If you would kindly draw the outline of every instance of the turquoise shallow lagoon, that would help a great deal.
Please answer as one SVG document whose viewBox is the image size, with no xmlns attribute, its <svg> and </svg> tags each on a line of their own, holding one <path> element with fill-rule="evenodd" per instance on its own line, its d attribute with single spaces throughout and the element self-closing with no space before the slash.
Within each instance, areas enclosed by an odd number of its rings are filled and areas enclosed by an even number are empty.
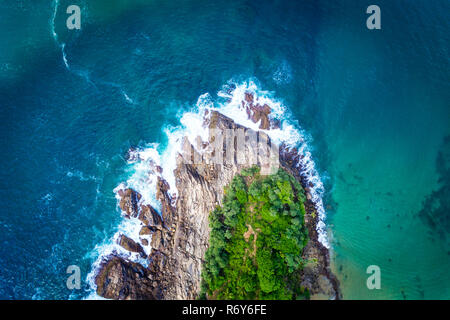
<svg viewBox="0 0 450 320">
<path fill-rule="evenodd" d="M 99 245 L 107 242 L 116 231 L 121 219 L 112 190 L 134 172 L 124 159 L 128 148 L 154 142 L 167 145 L 164 128 L 177 124 L 181 115 L 195 104 L 199 96 L 207 92 L 214 96 L 230 79 L 239 82 L 253 79 L 261 89 L 270 91 L 290 109 L 293 118 L 309 137 L 314 159 L 326 189 L 324 199 L 332 249 L 332 266 L 340 281 L 344 299 L 450 299 L 450 219 L 449 204 L 450 96 L 449 21 L 450 3 L 446 1 L 377 1 L 382 13 L 382 29 L 370 31 L 366 27 L 368 1 L 174 1 L 145 0 L 39 1 L 1 1 L 0 6 L 0 87 L 1 151 L 0 190 L 4 198 L 0 211 L 0 299 L 81 299 L 92 293 L 88 283 L 83 281 L 81 290 L 66 289 L 66 266 L 78 264 L 85 279 L 99 253 Z M 73 3 L 82 8 L 82 30 L 67 31 L 65 9 Z M 377 264 L 381 270 L 381 290 L 368 290 L 366 267 Z"/>
</svg>

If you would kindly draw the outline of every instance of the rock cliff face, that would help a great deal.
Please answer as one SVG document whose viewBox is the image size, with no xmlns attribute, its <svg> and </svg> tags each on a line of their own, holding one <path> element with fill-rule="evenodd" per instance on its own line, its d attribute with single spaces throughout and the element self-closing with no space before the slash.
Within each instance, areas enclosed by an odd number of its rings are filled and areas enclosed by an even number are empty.
<svg viewBox="0 0 450 320">
<path fill-rule="evenodd" d="M 293 169 L 298 161 L 298 156 L 296 150 L 287 151 L 283 149 L 280 153 L 280 158 L 281 166 L 300 181 L 306 192 L 307 200 L 305 204 L 306 212 L 305 219 L 305 223 L 308 229 L 309 241 L 303 252 L 303 259 L 310 262 L 306 264 L 303 270 L 302 281 L 302 285 L 310 290 L 311 295 L 311 299 L 341 299 L 341 294 L 339 288 L 339 284 L 337 279 L 330 269 L 329 262 L 329 250 L 320 243 L 318 239 L 317 225 L 318 221 L 318 215 L 316 211 L 315 204 L 311 201 L 311 197 L 309 191 L 312 187 L 305 177 L 301 175 L 297 169 Z"/>
<path fill-rule="evenodd" d="M 183 142 L 183 152 L 178 155 L 176 168 L 174 172 L 178 194 L 176 198 L 169 194 L 169 184 L 164 180 L 158 177 L 156 195 L 161 204 L 161 217 L 152 206 L 138 204 L 141 197 L 138 193 L 130 189 L 121 192 L 120 206 L 126 217 L 138 217 L 142 223 L 141 235 L 151 235 L 151 243 L 143 240 L 141 245 L 123 236 L 119 238 L 121 246 L 145 256 L 141 246 L 151 245 L 151 254 L 147 257 L 149 264 L 147 268 L 115 255 L 106 258 L 96 277 L 97 293 L 101 296 L 112 299 L 196 299 L 200 290 L 201 273 L 204 254 L 208 246 L 209 234 L 208 214 L 218 205 L 222 203 L 224 186 L 230 183 L 234 175 L 244 168 L 257 164 L 268 172 L 281 166 L 298 178 L 307 191 L 308 186 L 305 180 L 294 167 L 298 162 L 297 153 L 273 145 L 266 134 L 242 127 L 220 113 L 214 111 L 205 113 L 204 122 L 210 133 L 208 141 L 197 140 L 193 146 L 186 137 Z M 313 298 L 340 298 L 336 278 L 330 273 L 328 250 L 318 242 L 316 229 L 317 217 L 313 203 L 308 200 L 306 221 L 311 239 L 303 254 L 304 258 L 312 262 L 305 267 L 302 283 L 305 287 L 309 288 Z M 265 129 L 272 125 L 268 117 L 271 109 L 266 106 L 254 106 L 247 109 L 249 118 L 261 124 Z M 254 152 L 258 146 L 266 152 L 264 158 Z M 246 99 L 249 104 L 253 103 L 253 98 L 249 94 Z M 258 136 L 256 145 L 248 138 Z M 242 136 L 238 137 L 240 133 L 244 133 L 244 141 L 239 140 Z M 217 132 L 228 132 L 218 136 Z"/>
</svg>

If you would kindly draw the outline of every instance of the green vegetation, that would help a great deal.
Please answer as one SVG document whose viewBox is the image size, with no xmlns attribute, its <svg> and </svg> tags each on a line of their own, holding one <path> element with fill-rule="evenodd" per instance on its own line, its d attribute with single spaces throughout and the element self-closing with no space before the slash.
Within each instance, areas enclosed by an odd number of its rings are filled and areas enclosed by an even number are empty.
<svg viewBox="0 0 450 320">
<path fill-rule="evenodd" d="M 304 204 L 305 198 L 303 188 L 295 178 L 282 169 L 270 176 L 260 176 L 258 167 L 253 167 L 234 177 L 230 185 L 226 187 L 223 205 L 210 213 L 210 245 L 205 255 L 205 261 L 202 273 L 202 291 L 201 298 L 220 299 L 303 299 L 308 297 L 308 292 L 300 286 L 300 271 L 305 263 L 302 259 L 302 251 L 308 240 L 307 230 L 304 224 L 305 209 Z"/>
</svg>

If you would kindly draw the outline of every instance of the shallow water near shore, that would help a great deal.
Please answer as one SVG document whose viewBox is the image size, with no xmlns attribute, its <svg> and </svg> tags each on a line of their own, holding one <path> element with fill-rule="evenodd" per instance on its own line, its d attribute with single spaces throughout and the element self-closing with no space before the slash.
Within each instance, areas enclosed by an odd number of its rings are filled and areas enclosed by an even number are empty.
<svg viewBox="0 0 450 320">
<path fill-rule="evenodd" d="M 450 299 L 450 265 L 448 216 L 435 208 L 430 214 L 432 221 L 423 219 L 424 202 L 430 195 L 444 207 L 449 201 L 445 193 L 431 194 L 449 181 L 437 163 L 439 153 L 449 149 L 443 140 L 450 135 L 449 24 L 446 14 L 450 8 L 448 1 L 378 1 L 382 11 L 382 31 L 369 31 L 365 26 L 367 4 L 357 1 L 286 1 L 253 3 L 246 1 L 187 1 L 172 3 L 165 1 L 79 1 L 83 16 L 81 31 L 69 32 L 65 27 L 65 8 L 72 3 L 62 0 L 5 3 L 0 4 L 0 97 L 3 154 L 0 187 L 5 199 L 0 214 L 0 299 L 81 299 L 91 295 L 92 291 L 86 278 L 99 254 L 110 244 L 122 221 L 113 189 L 136 174 L 136 166 L 126 162 L 125 155 L 130 147 L 157 143 L 160 152 L 169 144 L 165 130 L 178 125 L 183 114 L 193 108 L 202 94 L 209 93 L 214 97 L 231 80 L 239 84 L 252 79 L 261 90 L 268 90 L 289 109 L 290 121 L 296 122 L 308 138 L 314 161 L 325 187 L 324 202 L 330 235 L 333 269 L 341 283 L 344 299 Z M 66 289 L 66 267 L 79 264 L 82 274 L 82 290 Z M 381 270 L 381 290 L 368 290 L 366 267 L 377 264 Z"/>
</svg>

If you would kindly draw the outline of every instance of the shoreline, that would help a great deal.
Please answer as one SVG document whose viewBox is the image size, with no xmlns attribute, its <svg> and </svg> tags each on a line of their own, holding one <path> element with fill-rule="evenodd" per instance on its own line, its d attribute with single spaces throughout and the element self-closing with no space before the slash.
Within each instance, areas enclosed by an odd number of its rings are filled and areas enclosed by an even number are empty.
<svg viewBox="0 0 450 320">
<path fill-rule="evenodd" d="M 317 213 L 317 204 L 314 202 L 309 194 L 310 188 L 310 183 L 304 175 L 302 175 L 302 170 L 292 170 L 292 164 L 288 164 L 297 161 L 298 164 L 297 154 L 286 150 L 280 158 L 281 159 L 282 167 L 296 178 L 300 183 L 305 191 L 306 195 L 305 210 L 306 208 L 305 223 L 308 229 L 309 242 L 303 253 L 304 259 L 307 260 L 311 258 L 314 254 L 308 253 L 310 246 L 317 248 L 320 252 L 320 256 L 323 257 L 323 261 L 317 265 L 323 266 L 319 269 L 319 274 L 323 274 L 326 278 L 330 280 L 331 285 L 337 294 L 334 299 L 342 299 L 342 292 L 341 292 L 338 279 L 331 269 L 330 254 L 330 247 L 325 247 L 323 243 L 319 241 L 317 226 L 320 220 L 320 219 Z M 312 272 L 318 272 L 317 269 Z"/>
</svg>

